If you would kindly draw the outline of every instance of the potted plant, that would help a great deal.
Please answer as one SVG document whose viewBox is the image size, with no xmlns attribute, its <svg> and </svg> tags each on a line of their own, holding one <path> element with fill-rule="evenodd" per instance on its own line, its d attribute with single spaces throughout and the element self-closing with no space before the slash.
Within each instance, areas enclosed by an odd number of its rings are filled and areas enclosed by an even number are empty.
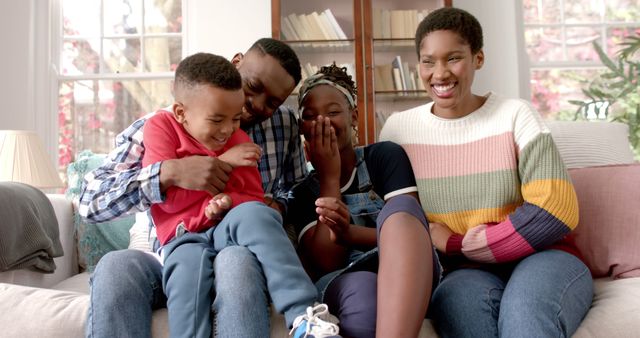
<svg viewBox="0 0 640 338">
<path fill-rule="evenodd" d="M 579 106 L 576 112 L 576 119 L 580 117 L 595 117 L 612 121 L 618 121 L 628 125 L 630 142 L 633 148 L 636 158 L 640 159 L 640 56 L 640 35 L 629 35 L 622 40 L 620 44 L 621 48 L 613 60 L 605 53 L 600 45 L 594 41 L 593 45 L 601 61 L 608 69 L 600 76 L 587 82 L 587 87 L 581 90 L 587 98 L 585 101 L 571 100 L 569 102 Z"/>
</svg>

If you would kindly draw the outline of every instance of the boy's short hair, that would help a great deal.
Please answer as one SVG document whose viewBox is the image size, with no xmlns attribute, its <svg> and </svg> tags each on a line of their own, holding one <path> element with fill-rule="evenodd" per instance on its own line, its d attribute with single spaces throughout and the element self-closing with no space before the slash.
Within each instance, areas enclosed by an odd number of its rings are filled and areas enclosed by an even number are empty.
<svg viewBox="0 0 640 338">
<path fill-rule="evenodd" d="M 227 90 L 238 90 L 242 88 L 242 79 L 236 67 L 229 61 L 223 57 L 208 53 L 197 53 L 183 59 L 179 64 L 175 72 L 174 91 L 178 89 L 187 89 L 192 88 L 197 85 L 207 84 Z"/>
<path fill-rule="evenodd" d="M 450 7 L 444 7 L 433 11 L 426 16 L 420 23 L 416 31 L 415 40 L 416 51 L 419 56 L 422 39 L 431 32 L 441 30 L 448 30 L 457 33 L 470 47 L 472 53 L 474 54 L 480 51 L 483 46 L 483 37 L 482 28 L 479 22 L 473 15 L 466 11 L 458 8 Z"/>
<path fill-rule="evenodd" d="M 263 55 L 267 54 L 275 58 L 279 63 L 294 80 L 295 85 L 301 80 L 301 68 L 299 60 L 296 54 L 290 46 L 281 41 L 270 38 L 261 38 L 254 43 L 248 50 L 255 50 L 260 51 Z"/>
</svg>

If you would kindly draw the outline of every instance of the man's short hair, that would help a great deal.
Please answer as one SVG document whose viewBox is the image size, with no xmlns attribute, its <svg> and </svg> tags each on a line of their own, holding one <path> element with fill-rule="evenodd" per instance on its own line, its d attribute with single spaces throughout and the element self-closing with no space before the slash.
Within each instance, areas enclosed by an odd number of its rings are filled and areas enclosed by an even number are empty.
<svg viewBox="0 0 640 338">
<path fill-rule="evenodd" d="M 296 54 L 290 46 L 281 41 L 270 38 L 261 38 L 254 43 L 248 50 L 255 50 L 260 51 L 263 55 L 267 54 L 275 58 L 279 63 L 294 80 L 295 85 L 301 80 L 301 69 L 299 60 Z"/>
</svg>

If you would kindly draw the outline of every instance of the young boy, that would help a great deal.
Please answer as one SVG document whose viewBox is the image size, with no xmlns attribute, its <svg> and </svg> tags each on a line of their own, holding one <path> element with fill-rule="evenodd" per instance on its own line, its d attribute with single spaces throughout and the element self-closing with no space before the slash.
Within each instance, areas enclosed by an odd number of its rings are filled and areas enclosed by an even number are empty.
<svg viewBox="0 0 640 338">
<path fill-rule="evenodd" d="M 258 259 L 266 276 L 267 286 L 277 310 L 284 313 L 288 325 L 293 325 L 294 337 L 304 335 L 318 337 L 338 336 L 337 326 L 317 317 L 326 313 L 326 305 L 311 307 L 318 296 L 315 288 L 304 271 L 282 227 L 280 214 L 264 204 L 260 177 L 256 165 L 261 151 L 239 127 L 244 99 L 240 74 L 233 65 L 222 57 L 204 53 L 199 53 L 186 58 L 180 63 L 176 71 L 174 86 L 175 101 L 170 111 L 161 111 L 149 119 L 144 126 L 145 153 L 142 166 L 164 160 L 194 155 L 208 155 L 230 164 L 233 168 L 224 191 L 212 197 L 206 192 L 172 187 L 167 190 L 164 203 L 152 205 L 151 212 L 161 246 L 161 255 L 164 261 L 163 274 L 163 285 L 167 298 L 170 333 L 171 337 L 186 336 L 208 337 L 211 333 L 210 311 L 212 302 L 213 270 L 211 262 L 219 251 L 230 245 L 246 246 Z"/>
</svg>

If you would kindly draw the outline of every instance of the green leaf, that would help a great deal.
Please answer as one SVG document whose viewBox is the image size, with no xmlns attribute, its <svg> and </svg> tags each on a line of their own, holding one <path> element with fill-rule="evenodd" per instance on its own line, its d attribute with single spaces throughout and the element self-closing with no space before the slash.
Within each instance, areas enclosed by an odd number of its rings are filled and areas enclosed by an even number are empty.
<svg viewBox="0 0 640 338">
<path fill-rule="evenodd" d="M 610 69 L 615 72 L 619 72 L 616 66 L 613 62 L 608 56 L 602 49 L 598 43 L 594 41 L 592 43 L 600 59 L 606 67 Z"/>
</svg>

